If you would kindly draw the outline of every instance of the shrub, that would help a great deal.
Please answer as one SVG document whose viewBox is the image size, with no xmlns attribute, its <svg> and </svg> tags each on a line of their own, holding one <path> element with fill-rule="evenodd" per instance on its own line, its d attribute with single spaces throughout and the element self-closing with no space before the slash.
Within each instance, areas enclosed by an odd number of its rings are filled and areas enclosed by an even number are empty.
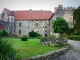
<svg viewBox="0 0 80 60">
<path fill-rule="evenodd" d="M 80 41 L 80 36 L 78 35 L 67 35 L 66 37 L 71 40 L 76 40 Z"/>
<path fill-rule="evenodd" d="M 37 38 L 39 39 L 43 36 L 39 36 Z"/>
<path fill-rule="evenodd" d="M 22 37 L 21 38 L 22 41 L 27 41 L 28 39 L 28 37 L 26 36 L 24 36 Z"/>
<path fill-rule="evenodd" d="M 15 55 L 16 53 L 12 47 L 12 44 L 8 43 L 8 39 L 7 41 L 3 41 L 0 36 L 0 60 L 15 60 Z"/>
<path fill-rule="evenodd" d="M 39 33 L 32 31 L 30 33 L 29 31 L 29 36 L 32 37 L 36 37 L 41 36 Z"/>
<path fill-rule="evenodd" d="M 9 33 L 4 29 L 5 30 L 1 30 L 0 33 L 1 36 L 9 36 Z"/>
</svg>

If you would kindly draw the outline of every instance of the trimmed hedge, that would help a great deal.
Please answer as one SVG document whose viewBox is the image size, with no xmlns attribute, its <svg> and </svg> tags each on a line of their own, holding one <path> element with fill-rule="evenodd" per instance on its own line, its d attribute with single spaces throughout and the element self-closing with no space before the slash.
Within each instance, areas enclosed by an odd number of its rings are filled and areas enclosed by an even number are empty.
<svg viewBox="0 0 80 60">
<path fill-rule="evenodd" d="M 67 38 L 71 40 L 73 40 L 80 41 L 80 36 L 78 35 L 66 35 Z"/>
<path fill-rule="evenodd" d="M 22 41 L 27 41 L 28 39 L 28 37 L 26 36 L 24 36 L 22 37 L 21 38 Z"/>
</svg>

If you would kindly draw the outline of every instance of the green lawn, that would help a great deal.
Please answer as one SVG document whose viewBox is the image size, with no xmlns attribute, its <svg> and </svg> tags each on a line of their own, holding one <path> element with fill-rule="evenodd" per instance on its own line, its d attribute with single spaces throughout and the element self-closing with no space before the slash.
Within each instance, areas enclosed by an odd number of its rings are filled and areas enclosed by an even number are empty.
<svg viewBox="0 0 80 60">
<path fill-rule="evenodd" d="M 40 43 L 40 39 L 28 39 L 28 41 L 21 41 L 21 39 L 17 39 L 13 38 L 15 39 L 11 38 L 5 38 L 7 39 L 3 38 L 3 40 L 8 40 L 10 44 L 11 42 L 12 44 L 12 46 L 15 50 L 17 52 L 16 55 L 17 58 L 30 58 L 28 57 L 36 56 L 42 54 L 48 53 L 48 52 L 57 50 L 61 48 L 62 47 L 54 47 L 46 46 L 42 46 Z"/>
</svg>

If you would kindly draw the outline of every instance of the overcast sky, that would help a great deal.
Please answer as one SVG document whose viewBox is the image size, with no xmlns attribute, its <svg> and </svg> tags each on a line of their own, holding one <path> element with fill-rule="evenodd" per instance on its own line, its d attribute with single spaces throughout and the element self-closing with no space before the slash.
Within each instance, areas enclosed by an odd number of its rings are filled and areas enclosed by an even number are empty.
<svg viewBox="0 0 80 60">
<path fill-rule="evenodd" d="M 78 8 L 76 7 L 80 6 L 80 0 L 0 0 L 0 13 L 1 13 L 4 7 L 9 9 L 12 10 L 30 10 L 28 9 L 37 10 L 41 10 L 39 9 L 46 10 L 50 10 L 54 12 L 54 7 L 57 7 L 59 5 L 57 4 L 62 4 L 64 8 L 65 7 L 72 6 Z"/>
</svg>

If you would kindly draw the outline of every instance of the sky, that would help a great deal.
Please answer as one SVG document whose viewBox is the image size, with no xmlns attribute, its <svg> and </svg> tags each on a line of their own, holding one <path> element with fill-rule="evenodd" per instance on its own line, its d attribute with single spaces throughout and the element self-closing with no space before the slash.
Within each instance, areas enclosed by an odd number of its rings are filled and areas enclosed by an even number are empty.
<svg viewBox="0 0 80 60">
<path fill-rule="evenodd" d="M 72 7 L 70 6 L 77 8 L 79 5 L 80 7 L 80 0 L 0 0 L 0 14 L 2 12 L 4 7 L 10 10 L 30 10 L 28 9 L 37 10 L 42 10 L 40 9 L 45 10 L 50 10 L 54 12 L 54 7 L 56 7 L 60 4 L 62 4 L 64 8 L 65 7 L 69 7 L 67 6 Z"/>
</svg>

